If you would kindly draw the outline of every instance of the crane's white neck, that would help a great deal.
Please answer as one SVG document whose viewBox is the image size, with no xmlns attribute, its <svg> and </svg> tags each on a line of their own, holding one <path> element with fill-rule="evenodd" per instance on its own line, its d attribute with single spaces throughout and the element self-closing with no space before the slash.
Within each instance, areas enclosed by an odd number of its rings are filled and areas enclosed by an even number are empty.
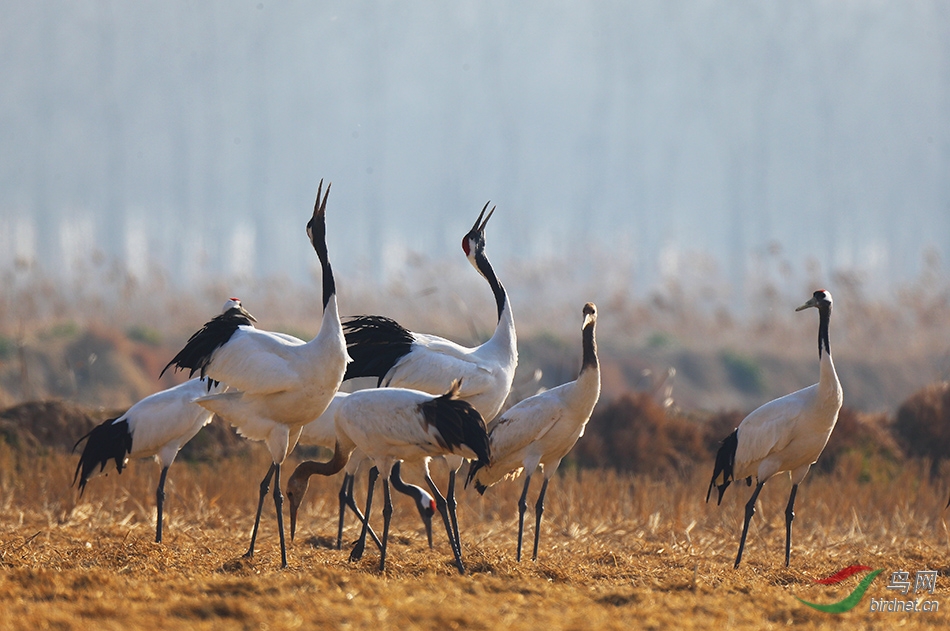
<svg viewBox="0 0 950 631">
<path fill-rule="evenodd" d="M 820 365 L 819 388 L 826 398 L 837 398 L 840 407 L 841 393 L 841 386 L 834 365 L 830 349 L 829 332 L 830 317 L 831 311 L 830 306 L 822 305 L 819 309 L 819 332 L 818 336 Z"/>
<path fill-rule="evenodd" d="M 829 394 L 833 394 L 836 391 L 840 391 L 840 383 L 835 368 L 831 354 L 827 352 L 821 355 L 820 364 L 819 388 Z"/>
</svg>

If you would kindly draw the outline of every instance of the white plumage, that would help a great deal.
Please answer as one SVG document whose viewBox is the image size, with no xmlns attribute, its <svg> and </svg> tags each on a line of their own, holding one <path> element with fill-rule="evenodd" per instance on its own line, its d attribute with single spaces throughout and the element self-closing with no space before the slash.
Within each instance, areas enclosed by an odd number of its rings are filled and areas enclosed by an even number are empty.
<svg viewBox="0 0 950 631">
<path fill-rule="evenodd" d="M 250 321 L 221 320 L 223 316 L 213 320 L 191 338 L 186 346 L 169 364 L 206 375 L 212 380 L 226 383 L 232 391 L 202 397 L 198 403 L 235 426 L 243 436 L 266 443 L 274 462 L 261 484 L 258 515 L 272 476 L 276 477 L 274 495 L 280 539 L 282 568 L 287 566 L 281 507 L 280 465 L 297 440 L 303 427 L 323 413 L 340 386 L 348 358 L 338 310 L 335 285 L 326 245 L 325 209 L 330 186 L 321 200 L 321 181 L 312 217 L 307 226 L 308 235 L 322 265 L 323 277 L 323 316 L 320 331 L 311 341 L 305 343 L 290 336 L 255 329 Z M 252 556 L 258 526 L 256 522 L 247 556 Z"/>
<path fill-rule="evenodd" d="M 349 394 L 345 392 L 337 392 L 326 410 L 321 416 L 304 426 L 297 444 L 323 447 L 334 450 L 337 436 L 334 418 L 337 410 Z M 357 448 L 349 458 L 344 469 L 345 475 L 339 496 L 340 504 L 336 548 L 341 549 L 345 510 L 348 505 L 362 524 L 365 518 L 353 500 L 352 487 L 356 476 L 366 464 L 372 462 Z M 396 480 L 392 480 L 397 491 L 412 497 L 425 527 L 430 547 L 431 547 L 431 521 L 435 511 L 435 501 L 429 493 L 417 486 L 403 483 L 397 475 Z M 297 509 L 291 508 L 291 539 L 295 537 Z M 382 544 L 370 527 L 369 533 L 379 547 Z"/>
<path fill-rule="evenodd" d="M 377 377 L 379 386 L 410 389 L 435 394 L 443 393 L 456 381 L 460 382 L 459 397 L 472 405 L 489 427 L 507 399 L 518 362 L 517 339 L 512 310 L 506 290 L 496 276 L 485 252 L 485 228 L 494 211 L 494 206 L 486 217 L 487 202 L 472 228 L 462 239 L 462 248 L 469 261 L 489 284 L 495 297 L 498 320 L 492 337 L 478 347 L 466 347 L 438 336 L 409 331 L 391 319 L 379 316 L 360 316 L 350 319 L 344 324 L 348 349 L 353 359 L 344 378 Z M 453 526 L 453 547 L 461 554 L 456 512 L 455 487 L 456 474 L 465 459 L 452 455 L 444 457 L 450 473 L 446 499 L 439 494 L 429 474 L 429 458 L 423 460 L 425 479 L 435 495 L 437 506 L 447 505 Z"/>
<path fill-rule="evenodd" d="M 824 448 L 836 423 L 843 397 L 831 354 L 828 332 L 833 303 L 830 291 L 820 290 L 795 311 L 813 307 L 819 310 L 819 348 L 820 370 L 818 383 L 766 403 L 749 414 L 732 434 L 724 440 L 717 457 L 707 496 L 707 502 L 714 486 L 718 486 L 719 501 L 732 480 L 755 477 L 757 485 L 746 507 L 744 526 L 735 563 L 738 568 L 759 492 L 766 481 L 778 473 L 788 470 L 793 484 L 786 510 L 786 567 L 790 558 L 791 525 L 794 517 L 793 506 L 798 487 Z"/>
<path fill-rule="evenodd" d="M 334 416 L 337 440 L 333 459 L 327 463 L 307 461 L 300 464 L 289 479 L 287 491 L 293 517 L 307 489 L 309 478 L 313 474 L 332 475 L 342 468 L 357 448 L 373 461 L 364 515 L 370 515 L 373 491 L 378 472 L 383 475 L 386 501 L 380 569 L 385 567 L 387 537 L 392 509 L 389 488 L 389 478 L 397 462 L 419 460 L 448 453 L 452 453 L 487 464 L 490 458 L 488 438 L 484 423 L 477 411 L 468 403 L 458 398 L 458 383 L 440 397 L 419 391 L 395 388 L 380 388 L 355 392 L 342 400 Z M 368 525 L 367 519 L 358 542 L 351 555 L 351 561 L 360 558 L 363 552 Z M 448 536 L 452 540 L 451 524 L 444 505 L 437 506 L 443 518 Z M 459 550 L 453 545 L 458 571 L 464 572 Z"/>
<path fill-rule="evenodd" d="M 495 296 L 498 319 L 492 338 L 477 347 L 466 347 L 438 336 L 408 331 L 390 319 L 377 316 L 359 316 L 348 320 L 344 325 L 347 343 L 353 362 L 347 367 L 346 378 L 377 376 L 380 386 L 412 389 L 435 394 L 444 392 L 456 381 L 461 382 L 459 396 L 476 408 L 487 424 L 497 415 L 508 396 L 518 360 L 516 332 L 510 302 L 503 286 L 496 276 L 485 252 L 485 228 L 495 209 L 484 218 L 487 203 L 473 227 L 462 240 L 462 246 L 468 260 L 488 282 Z"/>
<path fill-rule="evenodd" d="M 517 558 L 520 562 L 521 555 L 526 498 L 531 476 L 539 465 L 543 468 L 544 480 L 536 507 L 536 526 L 533 558 L 537 559 L 540 524 L 547 485 L 562 460 L 583 433 L 600 393 L 600 372 L 596 349 L 595 327 L 597 314 L 595 304 L 587 303 L 583 310 L 583 363 L 577 379 L 523 400 L 502 414 L 491 429 L 489 436 L 493 459 L 490 466 L 472 465 L 466 484 L 473 481 L 480 494 L 504 477 L 515 476 L 523 470 L 527 473 L 519 507 L 519 526 Z"/>
<path fill-rule="evenodd" d="M 211 422 L 213 414 L 193 401 L 208 392 L 208 384 L 198 379 L 192 379 L 181 384 L 146 397 L 135 404 L 120 417 L 103 422 L 80 440 L 86 440 L 74 478 L 74 484 L 77 478 L 81 494 L 90 478 L 117 469 L 120 473 L 129 460 L 154 456 L 162 468 L 156 495 L 157 509 L 156 542 L 162 542 L 164 486 L 168 470 L 182 447 L 197 434 L 201 428 Z M 220 384 L 212 387 L 214 393 L 225 388 Z"/>
</svg>

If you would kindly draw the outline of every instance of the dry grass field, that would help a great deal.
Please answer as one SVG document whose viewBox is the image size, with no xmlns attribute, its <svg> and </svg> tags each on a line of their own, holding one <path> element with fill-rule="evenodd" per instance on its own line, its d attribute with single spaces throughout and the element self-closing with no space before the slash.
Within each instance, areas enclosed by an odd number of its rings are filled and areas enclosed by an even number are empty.
<svg viewBox="0 0 950 631">
<path fill-rule="evenodd" d="M 641 300 L 605 282 L 591 293 L 588 280 L 563 271 L 557 293 L 545 288 L 552 269 L 525 268 L 508 283 L 518 320 L 521 357 L 512 402 L 541 386 L 572 379 L 579 363 L 579 309 L 584 300 L 596 299 L 602 315 L 598 334 L 604 362 L 604 393 L 587 432 L 548 490 L 539 561 L 514 562 L 520 480 L 501 483 L 482 496 L 462 490 L 459 511 L 467 575 L 458 576 L 439 520 L 434 524 L 434 550 L 428 550 L 417 514 L 407 499 L 397 496 L 387 571 L 378 573 L 378 555 L 371 543 L 362 562 L 349 564 L 347 550 L 334 551 L 339 478 L 313 480 L 285 571 L 280 569 L 273 503 L 268 500 L 256 557 L 244 560 L 260 480 L 269 464 L 263 445 L 246 445 L 224 426 L 200 434 L 168 474 L 164 544 L 154 544 L 156 464 L 134 461 L 123 474 L 91 480 L 82 499 L 71 483 L 78 456 L 63 453 L 85 430 L 62 415 L 35 413 L 32 421 L 0 416 L 0 629 L 364 629 L 484 629 L 899 628 L 944 628 L 950 620 L 950 533 L 947 528 L 950 469 L 944 460 L 949 399 L 939 388 L 923 393 L 910 408 L 915 449 L 895 442 L 896 409 L 912 392 L 950 376 L 950 290 L 946 275 L 925 276 L 892 301 L 865 300 L 860 283 L 833 278 L 836 306 L 831 338 L 845 389 L 845 410 L 827 451 L 798 493 L 791 568 L 783 567 L 784 515 L 790 482 L 781 476 L 765 485 L 739 571 L 732 568 L 750 488 L 735 485 L 720 506 L 703 503 L 713 460 L 708 450 L 755 405 L 815 381 L 815 319 L 797 317 L 792 310 L 813 290 L 768 291 L 742 319 L 729 313 L 728 294 L 674 285 Z M 158 279 L 146 284 L 103 268 L 67 291 L 29 269 L 5 278 L 7 291 L 0 295 L 0 408 L 31 400 L 78 402 L 99 419 L 164 386 L 155 377 L 182 342 L 227 296 L 238 294 L 266 327 L 309 336 L 320 309 L 318 293 L 280 283 L 223 283 L 183 297 Z M 464 262 L 431 272 L 423 260 L 383 292 L 340 281 L 345 313 L 387 313 L 415 329 L 443 333 L 466 344 L 485 339 L 493 326 L 491 297 Z M 886 588 L 892 572 L 936 570 L 937 613 L 870 612 L 871 599 L 894 599 L 898 593 Z M 826 587 L 813 582 L 855 563 L 883 570 L 854 610 L 839 615 L 817 612 L 798 601 L 833 603 L 852 593 L 863 574 Z M 676 363 L 680 366 L 670 394 L 652 381 Z M 533 481 L 526 538 L 533 538 L 533 506 L 541 480 Z M 356 540 L 356 520 L 348 515 L 346 541 Z M 95 293 L 98 286 L 112 287 L 111 297 Z M 358 499 L 365 493 L 365 477 L 358 481 Z M 382 526 L 378 501 L 372 523 Z"/>
<path fill-rule="evenodd" d="M 575 629 L 756 628 L 934 628 L 950 621 L 950 538 L 946 523 L 946 483 L 928 484 L 926 464 L 907 463 L 889 479 L 860 481 L 863 464 L 857 456 L 842 458 L 832 475 L 812 475 L 803 486 L 797 504 L 791 568 L 783 567 L 784 510 L 789 484 L 779 477 L 765 486 L 740 570 L 732 569 L 748 488 L 730 487 L 721 507 L 703 503 L 709 473 L 704 462 L 689 477 L 665 480 L 590 470 L 561 472 L 549 489 L 538 562 L 514 560 L 520 480 L 501 483 L 480 497 L 470 489 L 461 493 L 459 512 L 468 573 L 461 577 L 454 568 L 444 531 L 434 523 L 434 550 L 428 550 L 417 514 L 405 498 L 397 497 L 386 574 L 378 573 L 378 552 L 370 545 L 361 563 L 348 563 L 348 551 L 334 551 L 337 478 L 315 480 L 303 507 L 296 540 L 290 548 L 290 568 L 281 571 L 272 503 L 268 501 L 255 559 L 244 560 L 259 478 L 269 465 L 262 449 L 212 464 L 177 463 L 168 474 L 165 543 L 154 544 L 154 490 L 159 468 L 150 461 L 132 462 L 124 474 L 92 479 L 82 499 L 70 485 L 76 458 L 56 453 L 29 457 L 0 445 L 0 629 L 199 629 L 370 628 Z M 937 570 L 937 613 L 869 612 L 870 598 L 894 598 L 886 586 L 892 571 Z M 855 610 L 839 615 L 813 611 L 795 598 L 830 604 L 843 598 L 858 584 L 859 576 L 825 588 L 812 582 L 854 563 L 884 569 Z M 529 502 L 527 537 L 533 536 L 534 482 Z M 348 515 L 347 542 L 357 537 L 356 519 Z M 377 506 L 372 519 L 382 525 Z"/>
</svg>

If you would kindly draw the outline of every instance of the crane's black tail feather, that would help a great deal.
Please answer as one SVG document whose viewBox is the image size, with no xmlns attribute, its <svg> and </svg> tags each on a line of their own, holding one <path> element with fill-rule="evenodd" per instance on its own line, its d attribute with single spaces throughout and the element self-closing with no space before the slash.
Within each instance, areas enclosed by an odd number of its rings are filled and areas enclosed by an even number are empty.
<svg viewBox="0 0 950 631">
<path fill-rule="evenodd" d="M 478 472 L 483 466 L 480 462 L 474 462 L 470 464 L 468 473 L 465 482 L 466 489 L 470 483 L 474 480 L 474 489 L 481 495 L 483 496 L 488 487 L 474 479 Z"/>
<path fill-rule="evenodd" d="M 713 487 L 716 486 L 718 491 L 718 498 L 717 505 L 720 504 L 725 491 L 730 484 L 734 479 L 734 469 L 735 457 L 738 444 L 738 428 L 722 441 L 721 446 L 717 453 L 713 473 L 707 493 L 706 500 L 708 502 Z M 721 482 L 716 483 L 721 474 Z"/>
<path fill-rule="evenodd" d="M 352 360 L 348 365 L 344 376 L 344 380 L 360 377 L 376 377 L 378 386 L 384 377 L 401 358 L 410 352 L 414 339 L 413 334 L 393 319 L 382 316 L 362 315 L 348 318 L 343 327 L 348 353 Z"/>
<path fill-rule="evenodd" d="M 479 412 L 466 401 L 458 398 L 460 381 L 456 381 L 447 393 L 419 405 L 427 423 L 437 429 L 443 447 L 454 452 L 457 447 L 465 446 L 475 453 L 477 460 L 473 465 L 488 466 L 490 462 L 490 446 L 487 428 Z"/>
<path fill-rule="evenodd" d="M 132 436 L 129 430 L 129 424 L 127 420 L 117 422 L 118 418 L 107 420 L 93 429 L 76 443 L 75 449 L 83 440 L 88 439 L 82 453 L 74 475 L 73 484 L 78 480 L 81 496 L 87 482 L 94 474 L 97 466 L 100 472 L 104 470 L 109 460 L 114 460 L 117 469 L 120 474 L 124 467 L 126 458 L 132 448 Z"/>
<path fill-rule="evenodd" d="M 205 378 L 207 369 L 216 350 L 221 346 L 227 343 L 240 326 L 253 326 L 253 321 L 247 312 L 235 307 L 213 318 L 194 334 L 189 339 L 187 343 L 169 363 L 161 371 L 159 378 L 170 368 L 174 366 L 176 371 L 189 369 L 189 377 L 193 377 L 196 371 L 201 378 Z M 209 392 L 215 383 L 209 379 L 208 384 Z"/>
</svg>

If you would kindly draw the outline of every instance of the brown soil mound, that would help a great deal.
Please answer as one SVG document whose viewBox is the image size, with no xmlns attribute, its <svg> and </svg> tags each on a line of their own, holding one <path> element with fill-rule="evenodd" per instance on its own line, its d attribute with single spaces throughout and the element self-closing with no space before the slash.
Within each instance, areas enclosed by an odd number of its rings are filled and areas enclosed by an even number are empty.
<svg viewBox="0 0 950 631">
<path fill-rule="evenodd" d="M 33 401 L 16 405 L 0 412 L 0 437 L 17 450 L 26 451 L 40 450 L 46 448 L 67 452 L 71 451 L 76 442 L 96 425 L 109 417 L 107 412 L 92 412 L 77 405 L 52 399 L 51 401 Z"/>
<path fill-rule="evenodd" d="M 125 412 L 121 409 L 95 411 L 71 403 L 55 400 L 45 401 L 33 401 L 16 405 L 0 412 L 0 439 L 8 444 L 16 451 L 30 453 L 51 450 L 68 453 L 72 451 L 77 442 L 95 426 L 109 418 L 115 418 Z M 216 417 L 214 421 L 206 427 L 183 448 L 179 458 L 186 460 L 211 461 L 243 453 L 249 448 L 249 441 L 238 436 L 233 430 Z"/>
</svg>

